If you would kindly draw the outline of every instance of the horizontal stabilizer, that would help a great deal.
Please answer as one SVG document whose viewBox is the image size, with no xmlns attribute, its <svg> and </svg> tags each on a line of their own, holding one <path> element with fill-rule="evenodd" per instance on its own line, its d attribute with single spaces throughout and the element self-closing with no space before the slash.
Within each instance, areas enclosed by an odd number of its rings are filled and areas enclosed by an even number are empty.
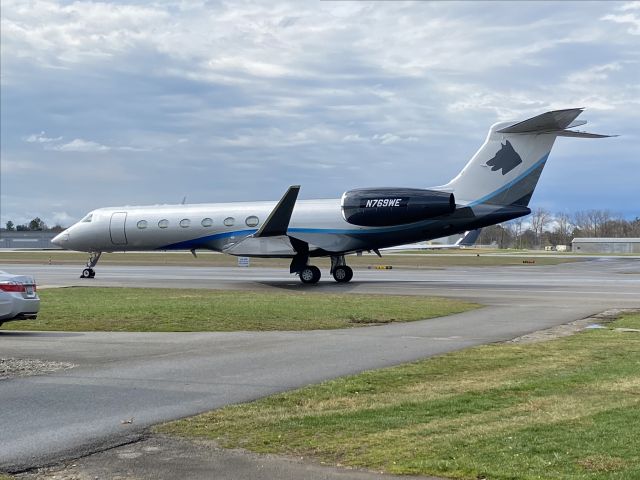
<svg viewBox="0 0 640 480">
<path fill-rule="evenodd" d="M 278 203 L 265 222 L 253 237 L 266 237 L 286 235 L 291 217 L 297 198 L 300 188 L 299 184 L 290 187 Z"/>
<path fill-rule="evenodd" d="M 569 137 L 584 138 L 603 138 L 616 137 L 619 135 L 611 135 L 597 134 L 579 131 L 564 130 L 556 133 L 557 136 Z"/>
<path fill-rule="evenodd" d="M 507 127 L 497 130 L 498 133 L 531 133 L 563 130 L 569 127 L 576 118 L 583 112 L 583 108 L 575 108 L 573 109 L 559 110 L 547 112 Z"/>
</svg>

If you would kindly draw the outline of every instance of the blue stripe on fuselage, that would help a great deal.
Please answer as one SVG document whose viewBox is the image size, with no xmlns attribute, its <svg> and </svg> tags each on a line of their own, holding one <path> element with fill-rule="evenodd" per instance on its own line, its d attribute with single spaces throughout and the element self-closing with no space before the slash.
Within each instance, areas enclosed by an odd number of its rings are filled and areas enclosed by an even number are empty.
<svg viewBox="0 0 640 480">
<path fill-rule="evenodd" d="M 399 226 L 389 227 L 372 227 L 361 229 L 333 229 L 311 228 L 289 228 L 286 232 L 297 233 L 326 234 L 335 234 L 361 236 L 374 234 L 389 233 L 397 231 L 407 230 L 408 225 L 404 224 Z M 242 230 L 219 233 L 172 244 L 162 247 L 158 247 L 158 250 L 183 250 L 197 248 L 205 246 L 208 242 L 235 236 L 247 236 L 255 233 L 258 229 L 249 229 L 247 230 Z M 550 153 L 550 151 L 537 162 L 516 178 L 489 194 L 464 206 L 471 207 L 487 202 L 511 187 L 529 175 L 537 168 L 546 162 Z M 434 222 L 434 220 L 427 220 L 410 225 L 413 228 L 422 228 Z"/>
<path fill-rule="evenodd" d="M 157 250 L 183 250 L 197 248 L 206 246 L 206 244 L 212 241 L 235 236 L 247 236 L 253 234 L 258 231 L 255 229 L 248 229 L 246 230 L 242 230 L 225 232 L 206 236 L 171 244 L 157 248 Z"/>
<path fill-rule="evenodd" d="M 471 207 L 487 202 L 500 194 L 528 176 L 537 168 L 544 164 L 547 160 L 550 153 L 549 152 L 545 155 L 537 162 L 528 169 L 513 180 L 502 186 L 495 191 L 481 198 L 470 203 L 465 206 Z"/>
</svg>

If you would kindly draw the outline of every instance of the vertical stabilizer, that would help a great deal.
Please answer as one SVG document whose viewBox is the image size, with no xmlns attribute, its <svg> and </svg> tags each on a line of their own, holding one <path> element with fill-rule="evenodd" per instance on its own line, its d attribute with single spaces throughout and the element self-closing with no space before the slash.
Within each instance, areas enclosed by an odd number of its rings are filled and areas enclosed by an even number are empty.
<svg viewBox="0 0 640 480">
<path fill-rule="evenodd" d="M 573 121 L 582 113 L 583 109 L 576 108 L 548 112 L 517 123 L 511 122 L 498 123 L 492 126 L 484 143 L 460 173 L 444 187 L 452 190 L 458 203 L 471 206 L 479 204 L 507 205 L 527 207 L 557 136 L 566 136 L 586 138 L 601 138 L 606 136 L 568 130 L 567 129 L 584 123 Z"/>
</svg>

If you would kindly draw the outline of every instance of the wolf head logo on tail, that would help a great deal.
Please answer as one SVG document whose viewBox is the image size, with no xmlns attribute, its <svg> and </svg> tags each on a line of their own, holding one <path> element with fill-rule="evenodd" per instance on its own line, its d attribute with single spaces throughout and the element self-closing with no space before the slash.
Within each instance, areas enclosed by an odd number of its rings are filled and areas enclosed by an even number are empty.
<svg viewBox="0 0 640 480">
<path fill-rule="evenodd" d="M 496 171 L 502 168 L 502 175 L 505 175 L 522 163 L 522 160 L 520 156 L 515 150 L 509 140 L 506 140 L 506 145 L 501 144 L 501 147 L 494 157 L 487 161 L 485 165 L 492 167 L 491 170 Z"/>
<path fill-rule="evenodd" d="M 478 205 L 527 207 L 554 143 L 557 137 L 590 138 L 603 138 L 609 136 L 584 132 L 570 129 L 582 125 L 585 121 L 575 121 L 582 111 L 581 107 L 547 112 L 519 122 L 502 122 L 494 124 L 490 129 L 484 143 L 459 174 L 443 187 L 454 193 L 457 204 L 473 207 Z"/>
</svg>

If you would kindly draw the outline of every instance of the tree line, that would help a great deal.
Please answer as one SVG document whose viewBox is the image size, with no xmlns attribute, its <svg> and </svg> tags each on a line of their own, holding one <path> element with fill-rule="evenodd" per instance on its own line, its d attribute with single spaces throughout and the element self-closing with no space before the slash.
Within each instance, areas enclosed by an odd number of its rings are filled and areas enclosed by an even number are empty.
<svg viewBox="0 0 640 480">
<path fill-rule="evenodd" d="M 640 216 L 632 220 L 627 220 L 607 210 L 591 210 L 579 211 L 572 214 L 564 212 L 552 213 L 544 208 L 537 208 L 530 215 L 492 226 L 483 229 L 477 243 L 481 245 L 489 245 L 494 244 L 501 248 L 542 248 L 546 246 L 569 245 L 572 239 L 581 237 L 616 238 L 640 238 Z"/>
<path fill-rule="evenodd" d="M 24 224 L 16 225 L 10 220 L 6 222 L 5 227 L 5 231 L 43 231 L 60 232 L 64 230 L 64 227 L 57 225 L 50 227 L 41 219 L 38 217 L 36 217 L 29 222 Z"/>
</svg>

